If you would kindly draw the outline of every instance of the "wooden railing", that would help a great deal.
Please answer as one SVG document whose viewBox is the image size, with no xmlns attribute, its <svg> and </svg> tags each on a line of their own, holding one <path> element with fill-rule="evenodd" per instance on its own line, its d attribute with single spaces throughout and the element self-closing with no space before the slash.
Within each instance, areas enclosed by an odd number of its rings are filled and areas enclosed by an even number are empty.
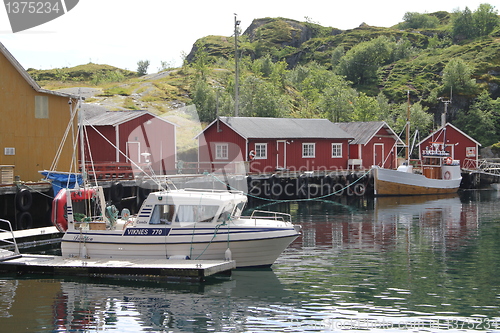
<svg viewBox="0 0 500 333">
<path fill-rule="evenodd" d="M 87 164 L 86 169 L 90 180 L 129 180 L 134 179 L 134 173 L 131 164 L 125 163 L 110 162 L 110 163 Z"/>
<path fill-rule="evenodd" d="M 500 176 L 500 163 L 496 162 L 493 162 L 482 159 L 476 161 L 475 159 L 464 159 L 462 168 L 469 171 L 476 171 L 492 175 Z"/>
</svg>

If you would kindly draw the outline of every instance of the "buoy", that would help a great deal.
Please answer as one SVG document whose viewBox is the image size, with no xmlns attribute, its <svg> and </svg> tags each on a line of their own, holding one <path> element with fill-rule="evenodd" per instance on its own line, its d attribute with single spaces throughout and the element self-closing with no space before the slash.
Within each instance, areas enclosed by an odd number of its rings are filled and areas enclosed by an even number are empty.
<svg viewBox="0 0 500 333">
<path fill-rule="evenodd" d="M 225 260 L 227 261 L 231 261 L 232 259 L 232 253 L 229 247 L 228 247 L 225 252 Z"/>
</svg>

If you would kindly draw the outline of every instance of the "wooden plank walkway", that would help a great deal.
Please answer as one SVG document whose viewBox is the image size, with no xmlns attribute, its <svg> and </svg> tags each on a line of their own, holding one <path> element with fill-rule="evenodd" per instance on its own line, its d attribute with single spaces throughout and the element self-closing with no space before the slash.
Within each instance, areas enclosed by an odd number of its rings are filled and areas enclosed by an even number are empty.
<svg viewBox="0 0 500 333">
<path fill-rule="evenodd" d="M 56 276 L 75 276 L 98 277 L 127 278 L 133 277 L 157 280 L 167 280 L 174 279 L 189 280 L 201 282 L 207 277 L 216 274 L 224 274 L 229 275 L 236 266 L 235 261 L 199 260 L 142 259 L 121 260 L 111 259 L 93 259 L 63 258 L 63 256 L 19 254 L 11 251 L 0 250 L 0 273 L 15 273 L 48 274 Z"/>
</svg>

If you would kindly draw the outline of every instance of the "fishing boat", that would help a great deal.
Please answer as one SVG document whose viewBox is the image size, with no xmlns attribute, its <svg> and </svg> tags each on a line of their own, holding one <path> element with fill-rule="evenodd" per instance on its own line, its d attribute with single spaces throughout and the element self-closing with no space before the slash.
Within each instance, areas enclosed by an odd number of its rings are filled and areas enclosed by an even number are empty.
<svg viewBox="0 0 500 333">
<path fill-rule="evenodd" d="M 407 163 L 403 165 L 399 166 L 397 170 L 381 168 L 375 165 L 372 169 L 374 180 L 374 194 L 379 196 L 394 195 L 411 195 L 457 193 L 462 179 L 460 164 L 458 160 L 453 160 L 447 151 L 427 149 L 422 152 L 421 167 L 419 172 L 414 171 L 413 166 Z"/>
<path fill-rule="evenodd" d="M 114 258 L 122 260 L 131 258 L 168 259 L 235 260 L 237 267 L 266 267 L 271 266 L 288 245 L 300 235 L 300 226 L 292 224 L 289 214 L 254 210 L 250 216 L 244 218 L 241 214 L 247 201 L 246 195 L 242 191 L 194 189 L 167 190 L 150 193 L 135 216 L 131 216 L 126 208 L 119 214 L 114 206 L 109 206 L 104 210 L 95 207 L 105 204 L 104 194 L 97 186 L 90 199 L 86 195 L 76 194 L 80 189 L 66 189 L 67 229 L 62 237 L 61 248 L 63 257 L 100 258 Z M 85 208 L 92 213 L 88 215 L 72 205 L 73 197 L 85 201 Z"/>
<path fill-rule="evenodd" d="M 410 118 L 409 95 L 408 93 L 408 105 L 406 129 L 406 157 L 405 162 L 396 169 L 387 169 L 376 166 L 372 167 L 372 171 L 374 182 L 374 196 L 407 195 L 444 194 L 457 192 L 460 186 L 461 180 L 461 169 L 459 160 L 454 160 L 450 154 L 446 149 L 446 138 L 441 142 L 432 142 L 430 146 L 420 150 L 419 168 L 414 168 L 410 161 L 409 136 L 410 138 Z"/>
</svg>

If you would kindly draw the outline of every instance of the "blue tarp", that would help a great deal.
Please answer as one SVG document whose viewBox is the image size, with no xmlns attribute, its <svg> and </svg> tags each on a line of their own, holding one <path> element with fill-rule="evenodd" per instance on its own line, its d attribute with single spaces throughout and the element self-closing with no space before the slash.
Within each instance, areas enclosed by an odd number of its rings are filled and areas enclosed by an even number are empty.
<svg viewBox="0 0 500 333">
<path fill-rule="evenodd" d="M 47 180 L 48 179 L 52 181 L 52 185 L 54 193 L 54 198 L 62 188 L 74 188 L 77 181 L 79 185 L 83 185 L 83 180 L 81 174 L 65 174 L 53 172 L 44 171 L 40 173 L 45 176 Z"/>
</svg>

